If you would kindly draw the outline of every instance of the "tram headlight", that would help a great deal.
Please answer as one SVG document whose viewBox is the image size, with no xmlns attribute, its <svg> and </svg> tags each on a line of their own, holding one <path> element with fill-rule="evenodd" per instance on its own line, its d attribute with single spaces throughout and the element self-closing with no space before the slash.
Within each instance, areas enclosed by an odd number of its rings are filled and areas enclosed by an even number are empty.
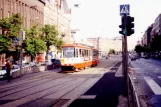
<svg viewBox="0 0 161 107">
<path fill-rule="evenodd" d="M 64 63 L 64 59 L 61 59 L 61 63 Z"/>
</svg>

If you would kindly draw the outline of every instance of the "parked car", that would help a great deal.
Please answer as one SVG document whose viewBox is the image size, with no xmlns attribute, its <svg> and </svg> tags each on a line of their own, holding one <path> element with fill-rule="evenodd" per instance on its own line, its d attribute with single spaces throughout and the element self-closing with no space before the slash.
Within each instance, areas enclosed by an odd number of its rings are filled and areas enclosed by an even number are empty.
<svg viewBox="0 0 161 107">
<path fill-rule="evenodd" d="M 5 78 L 6 76 L 6 67 L 4 66 L 3 65 L 0 69 L 0 78 Z"/>
<path fill-rule="evenodd" d="M 149 56 L 147 55 L 144 56 L 145 59 L 149 59 Z"/>
<path fill-rule="evenodd" d="M 56 59 L 53 61 L 53 68 L 60 68 L 61 67 L 61 63 L 60 60 Z"/>
<path fill-rule="evenodd" d="M 129 55 L 129 59 L 130 57 L 131 61 L 133 61 L 137 59 L 137 56 L 130 54 Z"/>
</svg>

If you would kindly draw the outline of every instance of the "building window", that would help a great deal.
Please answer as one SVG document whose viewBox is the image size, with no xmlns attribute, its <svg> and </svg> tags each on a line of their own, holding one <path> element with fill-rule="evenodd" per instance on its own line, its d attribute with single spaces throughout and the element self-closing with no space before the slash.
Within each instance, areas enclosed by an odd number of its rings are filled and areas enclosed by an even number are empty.
<svg viewBox="0 0 161 107">
<path fill-rule="evenodd" d="M 0 19 L 2 19 L 3 15 L 3 10 L 1 8 L 0 13 Z"/>
<path fill-rule="evenodd" d="M 10 11 L 8 11 L 8 17 L 10 17 Z"/>
</svg>

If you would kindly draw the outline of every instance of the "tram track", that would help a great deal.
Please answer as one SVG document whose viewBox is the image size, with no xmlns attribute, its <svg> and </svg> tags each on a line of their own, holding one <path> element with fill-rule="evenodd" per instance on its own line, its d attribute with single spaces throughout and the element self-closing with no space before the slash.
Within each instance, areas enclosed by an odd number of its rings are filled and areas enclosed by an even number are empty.
<svg viewBox="0 0 161 107">
<path fill-rule="evenodd" d="M 60 74 L 59 72 L 58 75 L 54 76 L 55 77 L 51 79 L 49 78 L 53 76 L 47 76 L 42 79 L 35 80 L 28 82 L 19 84 L 15 86 L 11 87 L 11 86 L 3 88 L 3 89 L 4 90 L 0 89 L 0 94 L 4 92 L 8 92 L 12 90 L 17 89 L 17 87 L 21 88 L 20 90 L 13 91 L 10 93 L 5 94 L 7 95 L 0 96 L 0 98 L 6 97 L 4 96 L 9 96 L 12 94 L 18 93 L 22 91 L 27 90 L 31 88 L 36 87 L 42 84 L 44 84 L 51 81 L 58 79 L 65 79 L 65 81 L 61 83 L 56 84 L 58 85 L 53 85 L 49 87 L 44 89 L 40 89 L 39 91 L 36 91 L 27 95 L 21 96 L 20 94 L 20 97 L 8 102 L 3 104 L 2 106 L 6 107 L 7 103 L 10 103 L 12 106 L 12 102 L 14 105 L 14 102 L 24 100 L 30 98 L 30 96 L 32 97 L 31 101 L 27 101 L 23 103 L 18 104 L 17 107 L 30 107 L 34 106 L 39 107 L 50 107 L 56 105 L 61 101 L 64 96 L 76 89 L 77 90 L 76 88 L 80 86 L 90 79 L 93 78 L 97 77 L 97 72 L 98 74 L 99 70 L 103 68 L 104 69 L 108 66 L 107 65 L 103 65 L 101 64 L 96 67 L 92 68 L 88 68 L 84 70 L 80 71 L 81 72 L 86 71 L 83 73 L 81 73 L 77 72 L 75 76 L 70 73 Z M 59 91 L 61 91 L 66 92 L 62 94 L 61 93 L 59 97 L 48 103 L 42 106 L 37 106 L 37 104 L 39 101 L 44 104 L 42 101 L 49 97 L 50 95 L 55 96 L 55 94 L 59 93 Z M 93 71 L 91 72 L 93 73 L 88 76 L 89 71 Z M 67 92 L 63 90 L 68 89 Z M 101 71 L 105 72 L 105 70 L 103 70 Z M 77 74 L 79 75 L 77 79 Z M 79 79 L 83 79 L 81 80 L 79 82 Z M 84 77 L 83 75 L 87 75 Z M 24 86 L 24 89 L 21 89 L 23 88 Z M 69 100 L 71 99 L 66 99 Z M 101 75 L 103 75 L 102 73 Z M 48 80 L 45 80 L 46 79 Z M 67 80 L 69 81 L 66 81 Z M 33 97 L 34 96 L 36 97 Z"/>
<path fill-rule="evenodd" d="M 34 81 L 30 84 L 29 83 L 29 82 L 16 85 L 16 86 L 11 87 L 7 87 L 7 89 L 5 88 L 1 88 L 0 93 L 0 94 L 5 92 L 19 88 L 23 87 L 26 89 L 22 89 L 18 91 L 11 93 L 13 94 L 17 92 L 19 92 L 33 87 L 34 86 L 35 87 L 39 85 L 44 84 L 51 81 L 61 78 L 68 76 L 70 74 L 65 74 L 62 76 L 60 76 L 53 79 L 54 78 L 44 81 L 45 82 L 41 82 L 41 81 L 45 79 L 46 78 L 42 79 L 41 80 L 40 82 L 40 80 Z M 0 98 L 3 97 L 2 95 Z M 27 87 L 28 88 L 25 87 L 26 85 Z M 40 83 L 37 83 L 38 82 Z"/>
<path fill-rule="evenodd" d="M 53 101 L 52 102 L 45 105 L 39 106 L 42 107 L 51 107 L 57 104 L 64 96 L 68 94 L 74 90 L 78 87 L 85 83 L 86 82 L 90 79 L 96 76 L 98 72 L 96 70 L 95 74 L 94 74 L 90 77 L 84 80 L 79 83 L 76 83 L 69 86 L 65 87 L 60 90 L 59 89 L 55 91 L 52 91 L 39 98 L 37 98 L 37 99 L 27 103 L 17 107 L 32 107 L 32 104 L 33 103 L 38 100 L 44 99 L 43 98 L 55 93 L 64 89 L 66 89 L 73 86 L 74 85 L 76 86 L 74 87 L 62 95 L 57 99 Z M 119 62 L 118 61 L 115 65 L 114 63 L 114 66 L 117 66 Z M 37 105 L 35 104 L 33 104 L 33 105 Z M 92 69 L 94 69 L 93 67 Z M 78 85 L 75 85 L 76 84 Z"/>
<path fill-rule="evenodd" d="M 57 92 L 71 87 L 74 86 L 74 87 L 61 96 L 57 99 L 50 103 L 44 106 L 43 104 L 41 107 L 49 107 L 55 104 L 64 96 L 71 92 L 75 89 L 80 86 L 87 81 L 96 75 L 97 75 L 97 72 L 95 72 L 95 74 L 88 78 L 84 79 L 85 80 L 78 82 L 80 83 L 77 82 L 68 86 L 63 87 L 65 86 L 61 86 L 64 88 L 55 90 L 49 92 L 42 96 L 34 100 L 32 100 L 32 101 L 22 105 L 18 106 L 19 107 L 32 107 L 29 105 L 35 102 L 35 101 L 43 99 L 43 98 L 48 96 Z"/>
</svg>

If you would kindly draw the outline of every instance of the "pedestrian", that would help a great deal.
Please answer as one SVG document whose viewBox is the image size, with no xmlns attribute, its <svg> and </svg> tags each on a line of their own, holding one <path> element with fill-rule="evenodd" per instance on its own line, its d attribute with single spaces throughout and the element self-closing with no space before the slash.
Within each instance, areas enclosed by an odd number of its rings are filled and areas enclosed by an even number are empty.
<svg viewBox="0 0 161 107">
<path fill-rule="evenodd" d="M 8 82 L 10 82 L 10 73 L 12 68 L 12 64 L 11 64 L 9 59 L 7 59 L 6 62 L 6 70 L 7 76 L 6 74 Z"/>
</svg>

